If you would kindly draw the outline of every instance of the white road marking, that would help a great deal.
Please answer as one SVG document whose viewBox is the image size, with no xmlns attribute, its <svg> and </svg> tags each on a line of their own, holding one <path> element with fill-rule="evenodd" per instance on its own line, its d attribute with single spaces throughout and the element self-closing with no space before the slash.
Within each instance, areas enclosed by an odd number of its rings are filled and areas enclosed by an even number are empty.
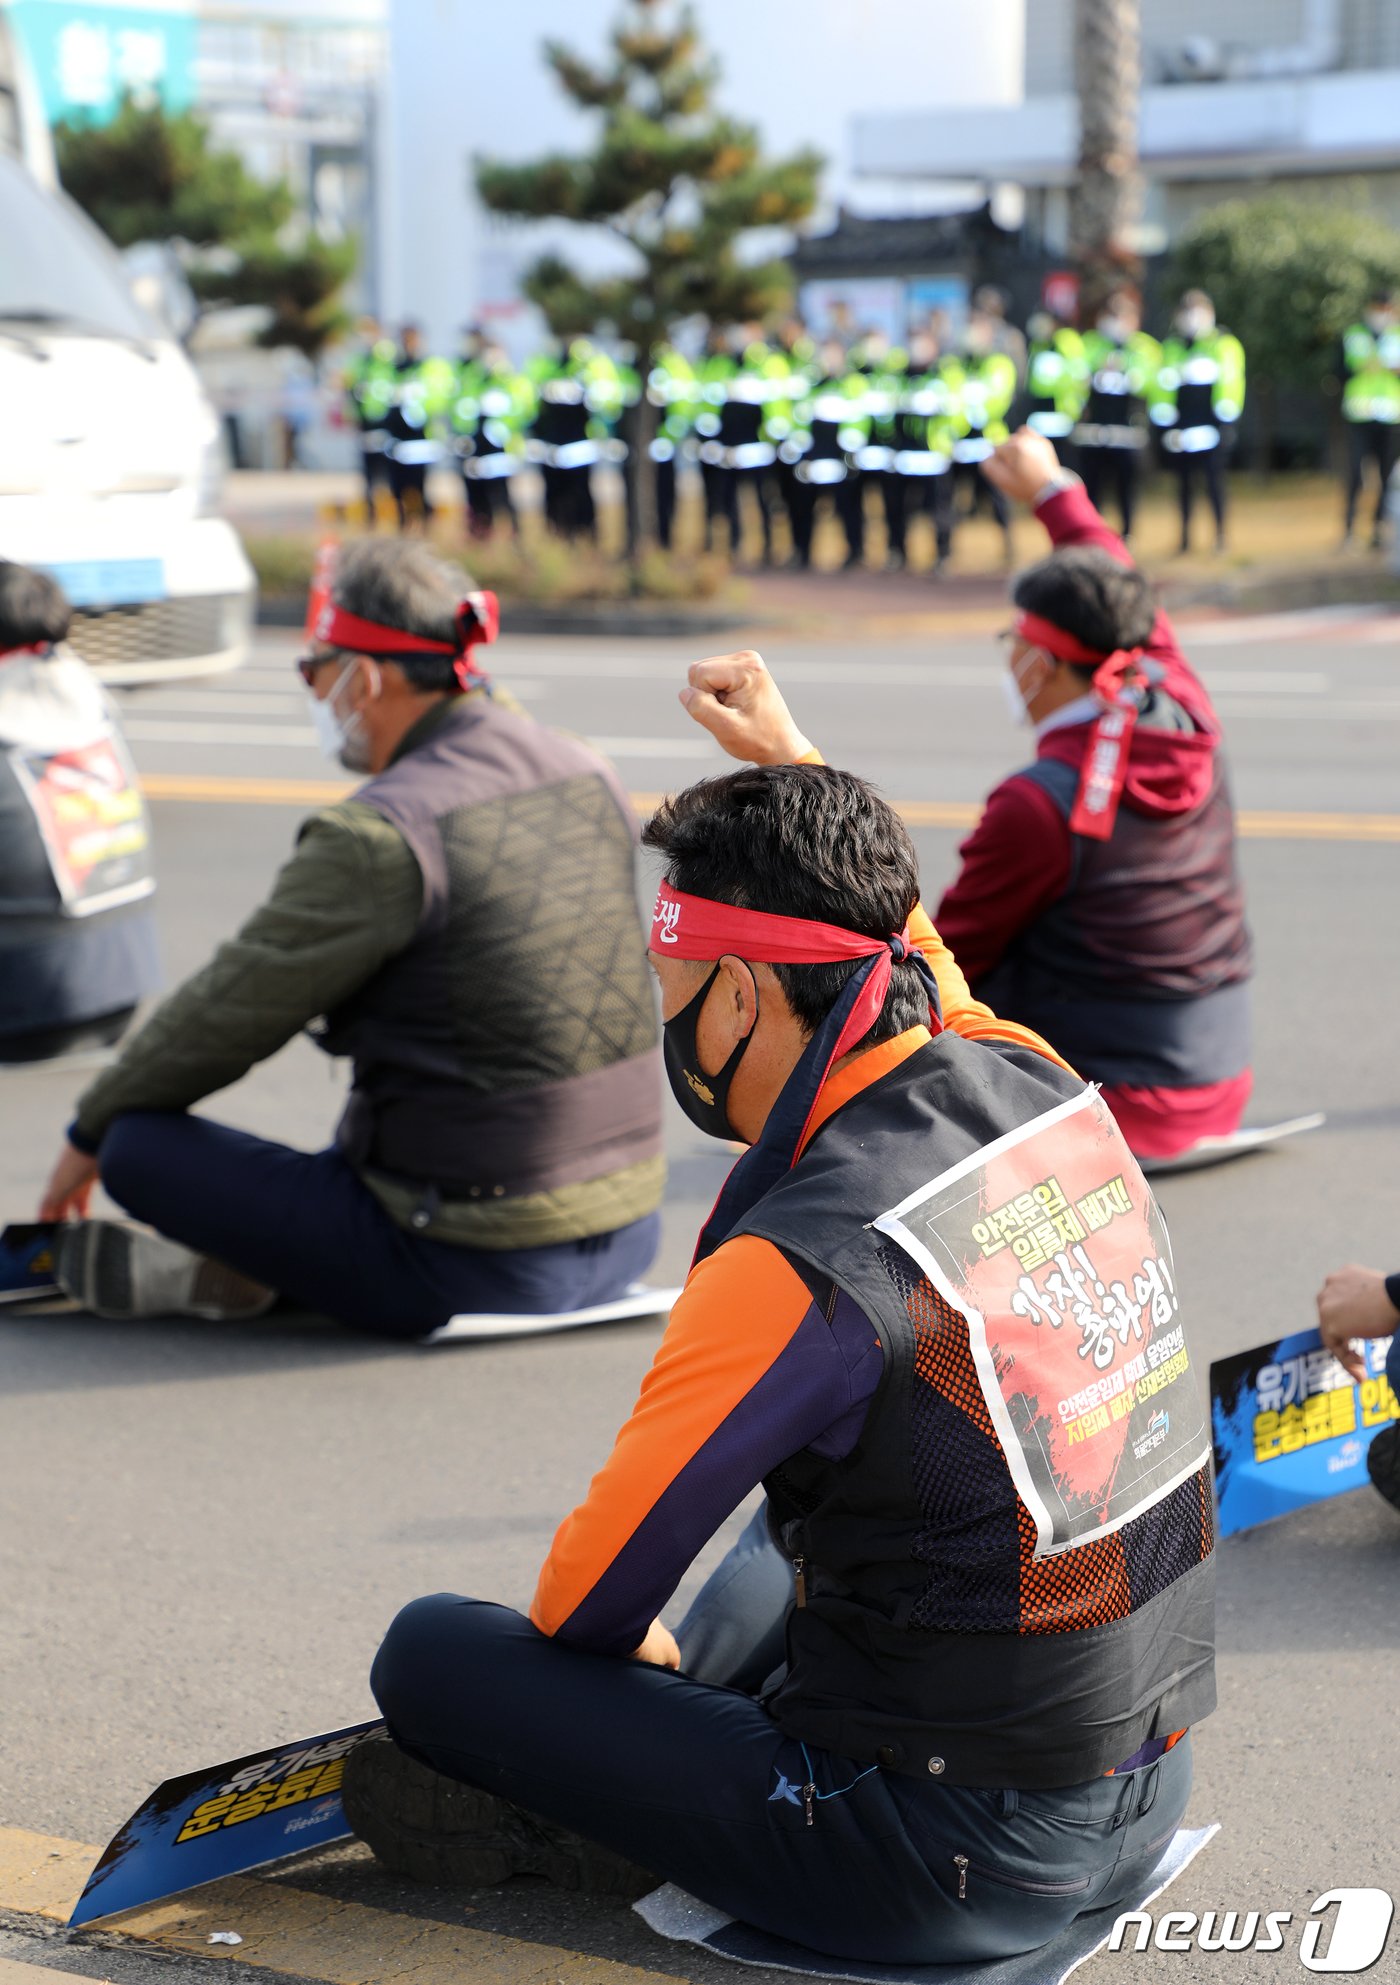
<svg viewBox="0 0 1400 1985">
<path fill-rule="evenodd" d="M 162 722 L 156 719 L 124 720 L 123 731 L 129 740 L 139 742 L 186 744 L 297 746 L 315 749 L 317 735 L 309 726 L 268 724 L 256 725 L 174 722 Z"/>
<path fill-rule="evenodd" d="M 586 740 L 607 757 L 654 758 L 661 759 L 700 758 L 722 761 L 726 755 L 710 737 L 650 737 L 594 736 Z"/>
<path fill-rule="evenodd" d="M 1178 622 L 1178 628 L 1187 649 L 1194 645 L 1246 645 L 1264 641 L 1316 638 L 1322 631 L 1349 628 L 1346 639 L 1386 639 L 1386 620 L 1394 630 L 1400 630 L 1400 615 L 1387 614 L 1385 608 L 1353 604 L 1328 606 L 1293 612 L 1198 623 Z"/>
<path fill-rule="evenodd" d="M 1252 704 L 1249 714 L 1251 718 L 1304 721 L 1314 723 L 1400 721 L 1400 699 L 1385 700 L 1355 700 L 1335 701 L 1307 708 L 1283 701 L 1271 703 L 1261 700 Z"/>
<path fill-rule="evenodd" d="M 1265 669 L 1247 671 L 1218 670 L 1209 668 L 1199 671 L 1207 689 L 1213 693 L 1226 694 L 1251 694 L 1280 691 L 1293 694 L 1316 695 L 1327 693 L 1331 686 L 1331 678 L 1324 673 Z"/>
<path fill-rule="evenodd" d="M 246 715 L 269 714 L 289 717 L 302 711 L 306 703 L 306 693 L 298 686 L 279 695 L 256 692 L 231 692 L 224 688 L 206 691 L 190 686 L 185 690 L 133 692 L 117 699 L 123 715 L 131 713 L 133 721 L 142 721 L 142 712 L 159 719 L 168 715 Z M 544 684 L 526 681 L 509 685 L 511 693 L 523 701 L 536 699 L 545 695 Z"/>
<path fill-rule="evenodd" d="M 142 712 L 154 717 L 188 714 L 213 716 L 223 714 L 252 716 L 267 714 L 288 717 L 299 713 L 302 700 L 287 695 L 231 694 L 215 691 L 204 693 L 192 689 L 188 694 L 161 691 L 158 701 L 147 693 L 119 699 L 119 706 L 125 718 L 129 712 L 133 722 L 143 721 Z"/>
<path fill-rule="evenodd" d="M 169 744 L 250 745 L 315 748 L 315 731 L 304 725 L 168 722 L 157 719 L 137 719 L 124 722 L 124 733 L 131 741 Z M 709 738 L 608 736 L 588 738 L 588 742 L 609 757 L 651 759 L 719 758 L 723 755 L 711 739 Z"/>
</svg>

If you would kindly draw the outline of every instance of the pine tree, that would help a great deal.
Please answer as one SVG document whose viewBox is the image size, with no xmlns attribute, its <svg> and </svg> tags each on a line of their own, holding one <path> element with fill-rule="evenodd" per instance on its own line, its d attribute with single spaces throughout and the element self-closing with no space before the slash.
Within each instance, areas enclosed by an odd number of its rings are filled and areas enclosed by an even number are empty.
<svg viewBox="0 0 1400 1985">
<path fill-rule="evenodd" d="M 104 126 L 83 119 L 60 122 L 54 129 L 57 164 L 64 189 L 120 248 L 153 240 L 173 243 L 192 291 L 205 307 L 238 304 L 263 306 L 271 313 L 258 341 L 265 346 L 292 346 L 313 356 L 345 321 L 337 298 L 357 259 L 353 242 L 327 242 L 308 230 L 292 229 L 293 195 L 285 182 L 264 183 L 249 172 L 237 153 L 216 147 L 204 122 L 195 114 L 127 100 Z"/>
<path fill-rule="evenodd" d="M 776 160 L 763 157 L 758 131 L 714 109 L 718 65 L 703 49 L 691 9 L 668 0 L 631 0 L 611 36 L 610 56 L 597 67 L 558 43 L 546 43 L 544 57 L 571 101 L 601 120 L 596 142 L 586 154 L 550 154 L 525 164 L 478 161 L 476 185 L 487 208 L 519 219 L 557 218 L 605 228 L 630 249 L 635 267 L 626 275 L 595 280 L 582 276 L 558 255 L 542 256 L 527 274 L 524 287 L 557 334 L 570 335 L 607 326 L 635 347 L 643 376 L 650 350 L 693 315 L 721 324 L 760 319 L 784 305 L 791 295 L 791 272 L 783 259 L 744 262 L 737 251 L 741 236 L 756 228 L 791 226 L 812 212 L 823 159 L 811 150 Z M 628 458 L 639 549 L 655 540 L 655 477 L 649 451 L 657 414 L 642 394 Z"/>
</svg>

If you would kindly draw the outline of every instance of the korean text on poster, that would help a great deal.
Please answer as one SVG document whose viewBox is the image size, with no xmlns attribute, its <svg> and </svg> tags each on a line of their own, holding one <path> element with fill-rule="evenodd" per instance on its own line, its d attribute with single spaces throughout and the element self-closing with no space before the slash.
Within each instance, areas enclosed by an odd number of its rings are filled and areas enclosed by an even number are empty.
<svg viewBox="0 0 1400 1985">
<path fill-rule="evenodd" d="M 71 1927 L 136 1907 L 343 1838 L 349 1831 L 339 1798 L 347 1757 L 356 1744 L 384 1727 L 377 1720 L 274 1748 L 168 1780 L 156 1789 L 106 1846 L 69 1920 Z"/>
<path fill-rule="evenodd" d="M 1356 1383 L 1323 1346 L 1318 1331 L 1309 1330 L 1211 1364 L 1210 1382 L 1221 1535 L 1227 1535 L 1365 1483 L 1365 1451 L 1376 1432 L 1400 1417 L 1400 1406 L 1384 1372 L 1391 1339 L 1369 1340 L 1363 1344 L 1365 1376 Z"/>
<path fill-rule="evenodd" d="M 1036 1557 L 1046 1557 L 1117 1529 L 1207 1463 L 1209 1448 L 1203 1410 L 1185 1339 L 1168 1236 L 1159 1209 L 1099 1092 L 1088 1090 L 977 1153 L 926 1186 L 875 1223 L 916 1261 L 945 1300 L 965 1315 L 981 1388 L 1021 1499 L 1037 1525 Z"/>
</svg>

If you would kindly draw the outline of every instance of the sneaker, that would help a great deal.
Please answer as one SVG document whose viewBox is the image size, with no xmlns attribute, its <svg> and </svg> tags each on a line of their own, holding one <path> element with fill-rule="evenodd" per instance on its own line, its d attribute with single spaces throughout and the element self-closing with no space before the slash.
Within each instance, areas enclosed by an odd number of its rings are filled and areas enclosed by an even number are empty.
<svg viewBox="0 0 1400 1985">
<path fill-rule="evenodd" d="M 659 1885 L 659 1878 L 604 1847 L 491 1794 L 439 1774 L 402 1751 L 385 1732 L 359 1743 L 347 1759 L 342 1791 L 343 1812 L 352 1831 L 388 1869 L 415 1882 L 442 1888 L 476 1888 L 498 1884 L 519 1873 L 538 1876 L 560 1888 L 634 1900 Z"/>
<path fill-rule="evenodd" d="M 1381 1496 L 1395 1508 L 1400 1511 L 1400 1425 L 1392 1425 L 1379 1431 L 1373 1438 L 1367 1451 L 1367 1466 L 1370 1479 Z"/>
<path fill-rule="evenodd" d="M 149 1231 L 117 1222 L 87 1219 L 60 1227 L 55 1242 L 55 1276 L 61 1288 L 87 1311 L 105 1318 L 124 1320 L 181 1315 L 215 1321 L 245 1320 L 264 1315 L 276 1299 L 276 1292 L 217 1261 Z"/>
</svg>

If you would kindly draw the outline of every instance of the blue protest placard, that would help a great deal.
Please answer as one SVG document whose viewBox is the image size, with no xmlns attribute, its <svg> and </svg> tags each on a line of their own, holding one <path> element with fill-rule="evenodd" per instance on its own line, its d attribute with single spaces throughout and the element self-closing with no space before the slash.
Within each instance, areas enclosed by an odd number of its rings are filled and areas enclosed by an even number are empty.
<svg viewBox="0 0 1400 1985">
<path fill-rule="evenodd" d="M 1211 1364 L 1210 1381 L 1220 1536 L 1226 1536 L 1317 1501 L 1365 1484 L 1365 1453 L 1375 1433 L 1400 1417 L 1400 1406 L 1383 1370 L 1391 1339 L 1368 1340 L 1363 1346 L 1366 1378 L 1355 1383 L 1325 1348 L 1317 1330 L 1309 1330 Z"/>
<path fill-rule="evenodd" d="M 346 1757 L 359 1741 L 385 1727 L 376 1720 L 273 1748 L 168 1780 L 156 1789 L 111 1840 L 96 1865 L 70 1917 L 70 1928 L 121 1912 L 339 1840 L 349 1833 L 340 1797 Z"/>
</svg>

